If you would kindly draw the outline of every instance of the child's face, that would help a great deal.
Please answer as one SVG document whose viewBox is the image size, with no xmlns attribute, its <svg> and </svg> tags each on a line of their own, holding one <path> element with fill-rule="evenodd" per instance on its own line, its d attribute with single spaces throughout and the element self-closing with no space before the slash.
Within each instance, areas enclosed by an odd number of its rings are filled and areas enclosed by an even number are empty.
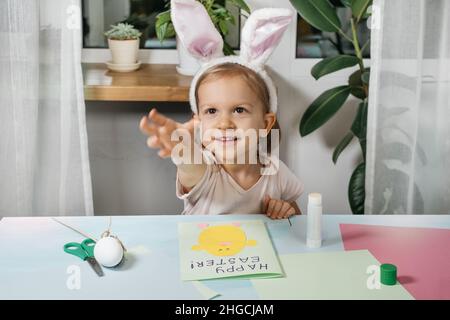
<svg viewBox="0 0 450 320">
<path fill-rule="evenodd" d="M 260 129 L 270 130 L 275 122 L 275 114 L 266 112 L 262 102 L 244 79 L 239 76 L 225 77 L 212 80 L 208 80 L 200 85 L 198 89 L 198 118 L 201 122 L 202 133 L 202 143 L 224 162 L 230 163 L 236 163 L 238 154 L 253 152 L 257 149 L 257 141 L 250 139 L 247 135 L 242 133 L 254 131 L 257 137 Z"/>
</svg>

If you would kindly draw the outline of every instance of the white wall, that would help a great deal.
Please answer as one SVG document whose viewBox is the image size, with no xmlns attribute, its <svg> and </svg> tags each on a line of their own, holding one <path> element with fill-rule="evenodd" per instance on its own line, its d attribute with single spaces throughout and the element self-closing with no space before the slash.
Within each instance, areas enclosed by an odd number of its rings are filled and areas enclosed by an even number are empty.
<svg viewBox="0 0 450 320">
<path fill-rule="evenodd" d="M 175 197 L 175 182 L 176 170 L 170 159 L 165 160 L 158 157 L 155 150 L 149 149 L 146 145 L 146 139 L 139 130 L 138 125 L 141 117 L 147 113 L 151 107 L 155 107 L 163 113 L 178 121 L 187 121 L 190 115 L 188 103 L 106 102 L 88 102 L 86 106 L 87 112 L 87 124 L 94 204 L 94 211 L 96 215 L 112 214 L 176 214 L 181 212 L 183 208 L 183 203 Z"/>
<path fill-rule="evenodd" d="M 175 177 L 176 171 L 171 161 L 158 158 L 155 151 L 146 148 L 145 139 L 138 130 L 139 118 L 155 105 L 164 113 L 180 121 L 189 117 L 189 105 L 183 103 L 179 104 L 103 102 L 87 102 L 88 131 L 94 198 L 95 214 L 176 214 L 181 212 L 183 203 L 175 197 Z M 268 63 L 279 91 L 279 120 L 282 132 L 281 158 L 304 181 L 306 190 L 299 202 L 302 211 L 306 212 L 307 192 L 319 192 L 323 194 L 324 213 L 350 213 L 347 197 L 348 181 L 353 169 L 360 160 L 360 151 L 356 139 L 341 155 L 336 166 L 331 159 L 334 148 L 349 129 L 356 110 L 356 100 L 350 99 L 333 119 L 328 122 L 324 127 L 304 138 L 299 137 L 298 126 L 301 116 L 312 101 L 326 89 L 346 83 L 350 71 L 344 70 L 316 81 L 309 73 L 314 62 L 309 59 L 295 59 L 295 24 L 293 23 Z M 268 6 L 279 6 L 292 8 L 288 0 L 277 1 L 249 0 L 252 9 Z"/>
</svg>

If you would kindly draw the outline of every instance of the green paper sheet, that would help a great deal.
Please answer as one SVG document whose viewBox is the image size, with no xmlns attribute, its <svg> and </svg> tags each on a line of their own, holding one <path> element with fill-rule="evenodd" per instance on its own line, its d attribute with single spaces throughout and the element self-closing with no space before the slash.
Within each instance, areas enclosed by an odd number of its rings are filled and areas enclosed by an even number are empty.
<svg viewBox="0 0 450 320">
<path fill-rule="evenodd" d="M 213 299 L 221 295 L 217 292 L 211 289 L 205 285 L 200 281 L 193 281 L 191 282 L 193 285 L 204 298 L 204 299 L 209 300 Z"/>
<path fill-rule="evenodd" d="M 279 255 L 286 277 L 281 279 L 260 279 L 251 281 L 261 299 L 322 299 L 326 300 L 345 299 L 358 299 L 362 300 L 377 299 L 414 299 L 399 282 L 393 286 L 386 286 L 381 284 L 379 289 L 373 286 L 375 274 L 368 268 L 373 265 L 380 266 L 379 262 L 366 250 L 358 250 L 354 251 L 328 252 Z"/>
<path fill-rule="evenodd" d="M 199 223 L 178 223 L 181 280 L 200 280 L 222 278 L 248 278 L 259 277 L 266 278 L 284 276 L 267 231 L 264 222 L 259 220 L 255 221 L 217 222 Z"/>
</svg>

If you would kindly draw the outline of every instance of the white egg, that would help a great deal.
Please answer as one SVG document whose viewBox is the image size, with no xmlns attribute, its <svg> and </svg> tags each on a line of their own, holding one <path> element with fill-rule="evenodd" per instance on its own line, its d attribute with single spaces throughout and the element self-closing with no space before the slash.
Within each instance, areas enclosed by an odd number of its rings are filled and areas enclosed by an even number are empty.
<svg viewBox="0 0 450 320">
<path fill-rule="evenodd" d="M 106 267 L 114 267 L 118 265 L 122 261 L 124 252 L 122 247 L 120 243 L 116 238 L 112 237 L 105 237 L 97 241 L 94 250 L 94 255 L 96 260 L 102 265 Z"/>
</svg>

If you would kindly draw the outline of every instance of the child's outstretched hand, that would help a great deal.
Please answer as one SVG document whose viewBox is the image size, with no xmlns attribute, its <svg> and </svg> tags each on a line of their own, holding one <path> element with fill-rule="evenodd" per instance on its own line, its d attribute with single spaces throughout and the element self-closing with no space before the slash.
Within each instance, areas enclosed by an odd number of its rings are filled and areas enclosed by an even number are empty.
<svg viewBox="0 0 450 320">
<path fill-rule="evenodd" d="M 273 199 L 266 195 L 263 200 L 263 213 L 273 219 L 284 219 L 289 217 L 297 213 L 297 206 L 294 207 L 294 205 L 286 201 L 281 200 Z"/>
<path fill-rule="evenodd" d="M 147 145 L 151 148 L 160 149 L 158 155 L 163 158 L 171 157 L 172 150 L 180 141 L 171 141 L 171 136 L 173 131 L 180 128 L 187 129 L 193 138 L 194 130 L 194 118 L 185 123 L 179 123 L 157 112 L 157 111 L 154 107 L 149 113 L 148 117 L 144 116 L 141 120 L 139 126 L 141 131 L 149 137 L 147 140 Z"/>
</svg>

